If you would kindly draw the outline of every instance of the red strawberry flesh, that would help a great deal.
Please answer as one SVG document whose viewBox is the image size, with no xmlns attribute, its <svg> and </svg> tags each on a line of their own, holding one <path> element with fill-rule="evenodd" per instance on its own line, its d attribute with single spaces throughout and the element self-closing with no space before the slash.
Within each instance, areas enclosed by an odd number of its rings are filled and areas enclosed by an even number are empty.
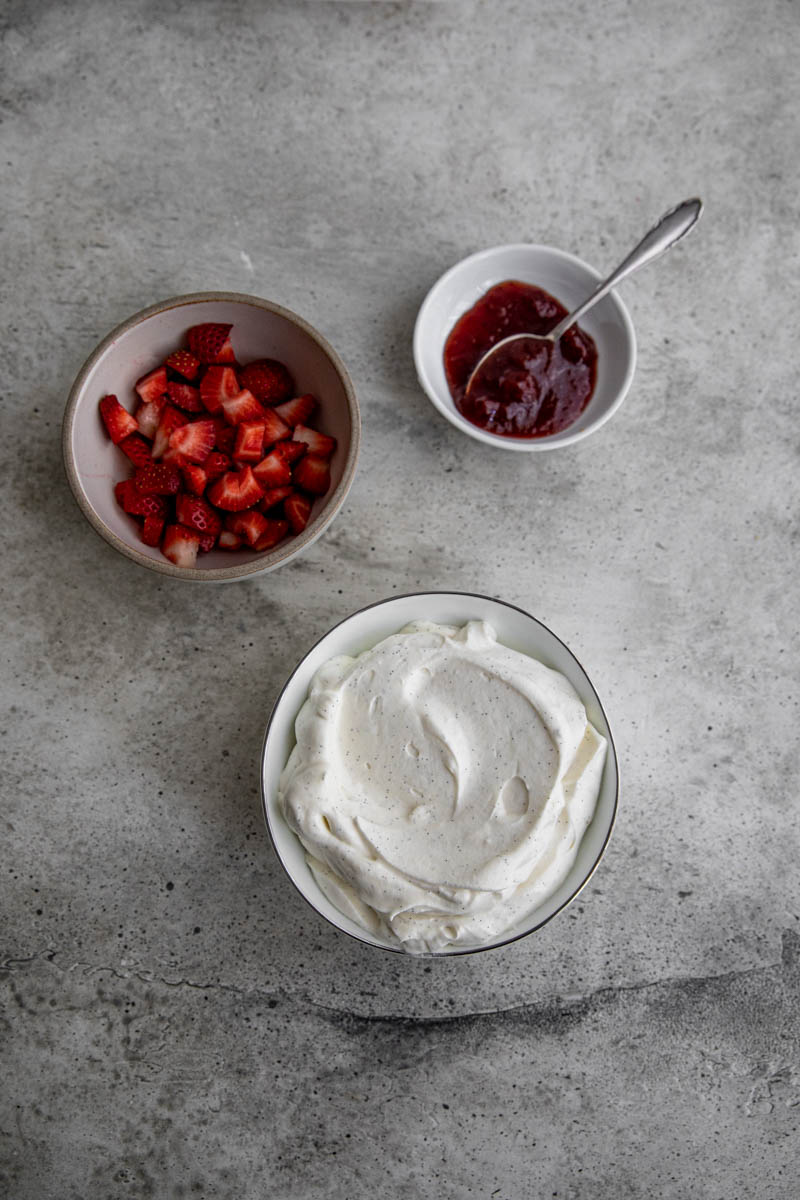
<svg viewBox="0 0 800 1200">
<path fill-rule="evenodd" d="M 222 361 L 232 361 L 233 354 L 229 339 L 229 334 L 232 326 L 228 324 L 216 323 L 205 323 L 190 328 L 187 334 L 187 339 L 189 350 L 201 363 L 218 363 Z"/>
<path fill-rule="evenodd" d="M 209 366 L 202 377 L 199 390 L 202 403 L 209 412 L 215 413 L 220 411 L 224 400 L 233 398 L 242 390 L 233 367 L 219 366 Z"/>
<path fill-rule="evenodd" d="M 157 402 L 167 390 L 167 367 L 161 366 L 141 378 L 135 385 L 135 389 L 144 403 Z"/>
<path fill-rule="evenodd" d="M 198 535 L 178 524 L 167 525 L 162 542 L 162 552 L 164 556 L 178 566 L 188 568 L 194 566 L 199 548 L 200 540 Z"/>
<path fill-rule="evenodd" d="M 290 466 L 277 451 L 273 450 L 253 468 L 254 475 L 258 482 L 264 490 L 288 485 L 292 477 Z"/>
<path fill-rule="evenodd" d="M 119 444 L 123 439 L 132 434 L 138 432 L 138 425 L 135 419 L 119 402 L 115 395 L 107 395 L 101 399 L 99 406 L 101 416 L 112 442 Z"/>
<path fill-rule="evenodd" d="M 263 497 L 263 490 L 256 479 L 250 465 L 237 472 L 229 471 L 209 487 L 207 494 L 208 500 L 217 507 L 230 512 L 237 512 L 251 507 Z"/>
<path fill-rule="evenodd" d="M 243 387 L 247 388 L 261 401 L 272 406 L 288 399 L 293 395 L 294 385 L 292 378 L 284 364 L 274 359 L 264 359 L 251 362 L 240 371 Z"/>
<path fill-rule="evenodd" d="M 125 438 L 119 443 L 119 447 L 136 466 L 148 465 L 152 462 L 151 447 L 149 442 L 137 432 Z"/>
<path fill-rule="evenodd" d="M 216 433 L 214 422 L 208 419 L 191 422 L 175 429 L 170 435 L 169 444 L 170 451 L 182 455 L 190 462 L 199 465 L 203 464 L 214 446 Z"/>
<path fill-rule="evenodd" d="M 327 460 L 307 453 L 294 467 L 293 480 L 297 487 L 314 495 L 324 495 L 330 487 L 330 468 Z"/>
<path fill-rule="evenodd" d="M 191 383 L 196 378 L 200 369 L 200 361 L 187 350 L 178 350 L 169 355 L 166 360 L 165 365 Z"/>
</svg>

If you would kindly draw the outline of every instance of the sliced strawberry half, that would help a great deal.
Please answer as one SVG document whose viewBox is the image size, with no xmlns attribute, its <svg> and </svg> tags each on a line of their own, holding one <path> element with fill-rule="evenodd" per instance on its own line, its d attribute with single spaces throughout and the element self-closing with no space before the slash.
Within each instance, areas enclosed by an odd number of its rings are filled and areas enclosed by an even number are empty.
<svg viewBox="0 0 800 1200">
<path fill-rule="evenodd" d="M 139 431 L 143 436 L 152 440 L 155 436 L 158 426 L 163 405 L 155 402 L 147 402 L 139 405 L 135 415 Z"/>
<path fill-rule="evenodd" d="M 188 462 L 202 465 L 205 461 L 214 446 L 216 434 L 214 423 L 210 418 L 183 425 L 173 431 L 170 436 L 169 443 L 170 450 L 185 457 Z"/>
<path fill-rule="evenodd" d="M 213 535 L 215 541 L 222 527 L 222 520 L 216 511 L 208 504 L 200 498 L 183 493 L 179 493 L 176 497 L 175 504 L 176 518 L 179 523 L 202 535 Z"/>
<path fill-rule="evenodd" d="M 215 442 L 215 449 L 220 452 L 230 457 L 232 454 L 236 436 L 236 430 L 235 426 L 228 425 L 222 418 L 215 418 L 215 427 L 216 431 Z"/>
<path fill-rule="evenodd" d="M 289 372 L 283 363 L 273 359 L 262 359 L 250 363 L 241 370 L 242 386 L 249 389 L 259 400 L 271 405 L 277 404 L 290 398 L 294 391 L 294 382 Z"/>
<path fill-rule="evenodd" d="M 293 427 L 299 424 L 304 424 L 311 415 L 316 407 L 316 398 L 311 394 L 305 394 L 278 405 L 275 410 L 287 424 Z"/>
<path fill-rule="evenodd" d="M 226 519 L 226 528 L 244 538 L 250 546 L 254 546 L 258 540 L 268 528 L 270 523 L 262 514 L 254 510 L 233 514 Z"/>
<path fill-rule="evenodd" d="M 266 491 L 263 499 L 258 506 L 261 512 L 265 513 L 293 494 L 293 489 L 289 486 L 272 487 Z"/>
<path fill-rule="evenodd" d="M 291 433 L 291 429 L 275 411 L 271 409 L 265 409 L 264 424 L 265 425 L 263 444 L 264 449 L 267 449 L 275 443 L 279 441 L 290 437 Z"/>
<path fill-rule="evenodd" d="M 170 524 L 165 530 L 162 543 L 162 552 L 166 558 L 179 567 L 189 568 L 195 565 L 200 541 L 199 536 L 192 531 L 178 524 Z"/>
<path fill-rule="evenodd" d="M 138 425 L 136 420 L 119 402 L 115 395 L 107 395 L 101 399 L 99 406 L 101 418 L 113 443 L 118 444 L 132 433 L 138 432 Z"/>
<path fill-rule="evenodd" d="M 205 323 L 190 328 L 187 334 L 187 339 L 189 350 L 201 363 L 217 363 L 234 361 L 234 355 L 229 335 L 232 325 L 219 323 Z"/>
<path fill-rule="evenodd" d="M 160 458 L 168 448 L 172 433 L 178 428 L 187 423 L 188 418 L 177 409 L 170 405 L 166 405 L 161 413 L 152 448 L 152 457 L 156 459 Z"/>
<path fill-rule="evenodd" d="M 167 374 L 166 367 L 161 366 L 139 379 L 135 385 L 136 391 L 144 403 L 157 402 L 167 390 Z"/>
<path fill-rule="evenodd" d="M 195 381 L 200 369 L 200 361 L 187 350 L 181 349 L 170 354 L 165 361 L 166 366 L 190 382 Z"/>
<path fill-rule="evenodd" d="M 209 366 L 205 372 L 200 382 L 200 397 L 203 404 L 208 411 L 215 413 L 220 411 L 224 400 L 231 399 L 242 390 L 235 371 L 232 367 L 220 366 Z"/>
<path fill-rule="evenodd" d="M 141 541 L 148 546 L 155 547 L 159 545 L 165 524 L 165 518 L 149 515 L 144 518 L 143 526 L 140 535 Z"/>
<path fill-rule="evenodd" d="M 137 469 L 134 478 L 135 485 L 141 493 L 163 496 L 176 494 L 180 490 L 181 482 L 181 473 L 175 466 L 162 463 L 153 463 L 150 465 Z"/>
<path fill-rule="evenodd" d="M 140 490 L 134 480 L 129 479 L 118 482 L 114 489 L 117 501 L 124 511 L 130 515 L 146 517 L 151 516 L 165 518 L 167 513 L 167 502 L 161 495 L 145 494 Z"/>
<path fill-rule="evenodd" d="M 137 432 L 129 435 L 118 443 L 119 447 L 134 464 L 138 466 L 148 465 L 152 462 L 151 447 L 150 443 Z"/>
<path fill-rule="evenodd" d="M 237 431 L 233 454 L 234 461 L 256 463 L 260 462 L 263 454 L 264 434 L 265 427 L 264 422 L 255 422 L 245 421 L 236 426 Z"/>
<path fill-rule="evenodd" d="M 267 520 L 267 528 L 258 539 L 253 548 L 257 551 L 261 552 L 269 550 L 279 543 L 288 533 L 288 523 L 284 520 Z"/>
<path fill-rule="evenodd" d="M 248 465 L 238 472 L 229 471 L 210 486 L 207 493 L 208 500 L 217 507 L 226 511 L 237 512 L 253 506 L 263 497 L 263 490 L 254 475 L 252 468 Z"/>
<path fill-rule="evenodd" d="M 252 470 L 257 481 L 265 491 L 272 488 L 285 486 L 290 483 L 292 475 L 290 466 L 277 451 L 273 450 Z"/>
<path fill-rule="evenodd" d="M 312 503 L 310 498 L 295 492 L 291 497 L 285 500 L 284 511 L 290 527 L 293 534 L 297 535 L 305 529 L 311 513 Z"/>
<path fill-rule="evenodd" d="M 170 381 L 167 385 L 167 393 L 171 403 L 186 411 L 193 413 L 204 411 L 204 407 L 201 401 L 199 389 L 187 383 Z"/>
<path fill-rule="evenodd" d="M 247 389 L 243 389 L 235 396 L 223 401 L 222 407 L 226 420 L 231 424 L 238 424 L 245 421 L 265 420 L 265 410 L 255 397 Z"/>
<path fill-rule="evenodd" d="M 322 433 L 298 423 L 294 429 L 292 436 L 293 441 L 305 443 L 310 454 L 325 458 L 332 455 L 336 448 L 337 442 L 335 438 Z"/>
<path fill-rule="evenodd" d="M 185 486 L 188 492 L 195 496 L 202 496 L 208 482 L 208 476 L 205 468 L 198 465 L 191 464 L 183 468 L 182 473 Z"/>
<path fill-rule="evenodd" d="M 311 454 L 306 454 L 295 466 L 293 474 L 293 480 L 297 487 L 314 495 L 324 495 L 330 487 L 330 466 L 328 460 Z"/>
<path fill-rule="evenodd" d="M 218 548 L 228 550 L 233 550 L 238 549 L 242 546 L 243 542 L 241 537 L 231 531 L 223 530 L 220 534 L 218 540 Z"/>
<path fill-rule="evenodd" d="M 216 450 L 211 452 L 203 465 L 203 470 L 207 476 L 208 482 L 212 482 L 221 477 L 231 466 L 231 460 L 229 456 Z"/>
<path fill-rule="evenodd" d="M 277 443 L 274 450 L 289 464 L 293 464 L 305 454 L 307 450 L 306 443 L 284 440 Z"/>
</svg>

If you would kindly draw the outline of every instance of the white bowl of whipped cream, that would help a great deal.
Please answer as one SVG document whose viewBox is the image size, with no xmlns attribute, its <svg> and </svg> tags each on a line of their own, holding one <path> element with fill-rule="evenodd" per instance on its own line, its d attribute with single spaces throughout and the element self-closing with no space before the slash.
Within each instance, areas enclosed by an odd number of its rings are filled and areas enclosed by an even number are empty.
<svg viewBox="0 0 800 1200">
<path fill-rule="evenodd" d="M 610 837 L 618 801 L 618 766 L 610 728 L 597 693 L 580 663 L 561 640 L 533 616 L 503 601 L 468 593 L 434 592 L 389 598 L 351 615 L 323 636 L 291 674 L 271 713 L 262 753 L 262 793 L 267 827 L 282 865 L 302 896 L 337 929 L 379 949 L 425 956 L 459 955 L 507 945 L 543 926 L 575 897 L 596 869 Z"/>
</svg>

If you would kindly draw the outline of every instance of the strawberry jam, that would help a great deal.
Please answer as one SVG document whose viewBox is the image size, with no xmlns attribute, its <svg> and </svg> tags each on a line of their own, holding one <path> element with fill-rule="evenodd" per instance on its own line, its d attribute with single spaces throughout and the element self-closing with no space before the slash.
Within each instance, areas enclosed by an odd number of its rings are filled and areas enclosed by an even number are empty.
<svg viewBox="0 0 800 1200">
<path fill-rule="evenodd" d="M 505 281 L 491 288 L 474 306 L 460 317 L 446 340 L 444 355 L 445 374 L 457 409 L 468 421 L 492 433 L 510 437 L 536 438 L 560 432 L 572 424 L 587 405 L 595 388 L 597 352 L 594 340 L 576 325 L 567 331 L 556 344 L 521 340 L 498 352 L 465 394 L 470 374 L 483 354 L 500 340 L 518 333 L 546 334 L 568 313 L 564 306 L 545 290 L 519 281 Z"/>
</svg>

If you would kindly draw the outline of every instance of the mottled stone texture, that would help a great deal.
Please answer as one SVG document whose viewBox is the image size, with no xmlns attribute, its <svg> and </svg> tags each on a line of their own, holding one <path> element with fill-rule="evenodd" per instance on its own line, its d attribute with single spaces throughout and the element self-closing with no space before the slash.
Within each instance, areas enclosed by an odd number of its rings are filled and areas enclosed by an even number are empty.
<svg viewBox="0 0 800 1200">
<path fill-rule="evenodd" d="M 2 7 L 2 467 L 4 648 L 2 743 L 0 1194 L 19 1200 L 173 1197 L 345 1197 L 778 1198 L 797 1196 L 799 1145 L 797 558 L 798 5 L 790 0 L 733 0 L 724 4 L 443 0 L 438 3 L 9 2 Z M 386 595 L 434 587 L 492 593 L 535 612 L 574 648 L 602 693 L 617 739 L 624 785 L 617 830 L 600 870 L 577 904 L 535 936 L 502 952 L 434 964 L 374 953 L 327 928 L 289 888 L 261 826 L 256 767 L 265 718 L 285 676 L 311 642 L 347 612 Z M 59 424 L 67 389 L 83 359 L 113 324 L 159 297 L 212 288 L 252 291 L 297 309 L 330 338 L 351 369 L 363 408 L 363 454 L 350 498 L 328 534 L 295 565 L 266 578 L 219 589 L 163 581 L 120 558 L 93 534 L 74 505 L 60 471 Z M 417 306 L 442 269 L 484 245 L 527 239 L 555 244 L 608 268 L 667 206 L 699 192 L 708 210 L 692 240 L 624 286 L 641 348 L 634 388 L 620 412 L 596 437 L 552 455 L 506 456 L 466 439 L 437 416 L 415 383 L 409 343 Z"/>
</svg>

